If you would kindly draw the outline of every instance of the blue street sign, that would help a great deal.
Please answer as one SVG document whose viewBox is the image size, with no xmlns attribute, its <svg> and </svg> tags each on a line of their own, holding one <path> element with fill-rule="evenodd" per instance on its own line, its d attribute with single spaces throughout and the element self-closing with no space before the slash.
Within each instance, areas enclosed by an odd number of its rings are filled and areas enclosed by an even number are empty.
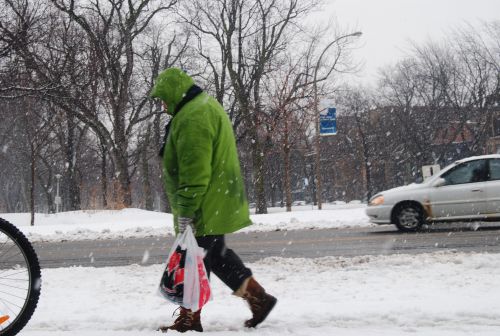
<svg viewBox="0 0 500 336">
<path fill-rule="evenodd" d="M 322 114 L 320 114 L 320 136 L 334 135 L 337 133 L 336 116 L 336 108 L 328 108 L 327 113 L 326 115 Z"/>
</svg>

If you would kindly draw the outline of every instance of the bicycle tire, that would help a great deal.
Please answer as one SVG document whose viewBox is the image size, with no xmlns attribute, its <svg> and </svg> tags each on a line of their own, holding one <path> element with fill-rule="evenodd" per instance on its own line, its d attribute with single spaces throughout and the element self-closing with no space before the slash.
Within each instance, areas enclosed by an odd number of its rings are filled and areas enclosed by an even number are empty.
<svg viewBox="0 0 500 336">
<path fill-rule="evenodd" d="M 0 218 L 0 233 L 7 237 L 2 246 L 11 243 L 15 244 L 9 249 L 17 247 L 22 258 L 26 264 L 26 271 L 28 279 L 22 281 L 27 281 L 24 302 L 17 315 L 4 327 L 0 324 L 0 336 L 13 336 L 20 332 L 26 325 L 31 318 L 37 306 L 41 289 L 41 272 L 38 258 L 32 245 L 22 232 L 12 224 L 5 220 Z M 8 270 L 8 263 L 2 260 L 2 249 L 0 249 L 0 267 L 4 267 Z M 3 293 L 0 297 L 0 303 L 5 304 L 3 300 L 2 295 L 10 295 Z M 11 278 L 10 281 L 20 281 Z M 8 259 L 13 259 L 11 254 Z M 16 261 L 8 261 L 13 264 Z M 6 287 L 16 287 L 10 285 Z M 2 277 L 0 277 L 1 282 Z"/>
</svg>

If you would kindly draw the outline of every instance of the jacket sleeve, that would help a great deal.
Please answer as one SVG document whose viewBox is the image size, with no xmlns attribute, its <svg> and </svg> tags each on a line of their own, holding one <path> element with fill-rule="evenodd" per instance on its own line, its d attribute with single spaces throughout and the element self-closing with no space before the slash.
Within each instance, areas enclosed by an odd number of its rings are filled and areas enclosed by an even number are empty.
<svg viewBox="0 0 500 336">
<path fill-rule="evenodd" d="M 184 124 L 179 126 L 179 132 L 177 136 L 176 147 L 178 163 L 179 185 L 176 195 L 179 217 L 184 217 L 195 218 L 195 212 L 201 207 L 202 201 L 210 182 L 212 171 L 212 163 L 213 143 L 214 135 L 209 126 L 197 120 L 186 120 Z"/>
</svg>

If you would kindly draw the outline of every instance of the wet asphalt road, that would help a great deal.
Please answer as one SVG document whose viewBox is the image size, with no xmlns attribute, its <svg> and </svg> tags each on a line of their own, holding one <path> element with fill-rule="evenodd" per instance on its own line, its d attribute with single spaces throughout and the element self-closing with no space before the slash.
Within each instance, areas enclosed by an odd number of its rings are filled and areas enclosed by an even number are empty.
<svg viewBox="0 0 500 336">
<path fill-rule="evenodd" d="M 366 255 L 413 254 L 440 251 L 485 252 L 500 253 L 500 225 L 496 224 L 478 228 L 467 224 L 442 226 L 428 229 L 424 232 L 407 234 L 399 232 L 391 225 L 373 227 L 334 229 L 318 229 L 231 234 L 227 236 L 227 245 L 238 253 L 245 263 L 272 256 L 313 258 L 327 256 L 343 256 L 348 257 Z M 71 241 L 56 243 L 35 243 L 35 249 L 39 256 L 42 267 L 47 268 L 75 266 L 89 266 L 98 267 L 137 264 L 149 265 L 163 263 L 173 241 L 173 237 L 155 237 L 138 239 Z"/>
</svg>

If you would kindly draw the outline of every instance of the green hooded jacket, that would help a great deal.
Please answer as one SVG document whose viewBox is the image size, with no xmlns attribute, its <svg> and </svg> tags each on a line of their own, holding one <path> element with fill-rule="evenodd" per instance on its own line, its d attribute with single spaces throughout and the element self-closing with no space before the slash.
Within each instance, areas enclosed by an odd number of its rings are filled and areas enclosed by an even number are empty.
<svg viewBox="0 0 500 336">
<path fill-rule="evenodd" d="M 196 236 L 225 234 L 236 231 L 251 224 L 247 200 L 241 175 L 235 139 L 231 123 L 228 116 L 221 105 L 203 91 L 184 105 L 173 118 L 163 154 L 163 170 L 165 187 L 173 212 L 175 229 L 178 233 L 177 218 L 182 217 L 194 218 Z M 193 79 L 180 69 L 171 68 L 160 73 L 150 96 L 159 98 L 167 104 L 167 112 L 172 115 L 186 93 L 194 84 Z"/>
</svg>

